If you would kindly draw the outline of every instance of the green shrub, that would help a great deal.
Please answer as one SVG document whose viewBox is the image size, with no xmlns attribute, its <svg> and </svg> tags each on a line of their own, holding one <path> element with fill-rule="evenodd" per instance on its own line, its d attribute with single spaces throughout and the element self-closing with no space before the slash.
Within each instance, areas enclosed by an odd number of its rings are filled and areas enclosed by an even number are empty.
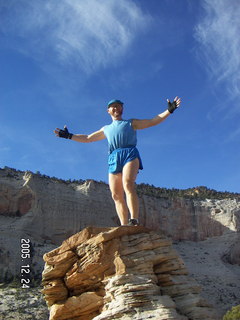
<svg viewBox="0 0 240 320">
<path fill-rule="evenodd" d="M 223 320 L 240 320 L 240 305 L 236 306 L 231 308 L 233 309 L 230 310 L 224 315 Z"/>
</svg>

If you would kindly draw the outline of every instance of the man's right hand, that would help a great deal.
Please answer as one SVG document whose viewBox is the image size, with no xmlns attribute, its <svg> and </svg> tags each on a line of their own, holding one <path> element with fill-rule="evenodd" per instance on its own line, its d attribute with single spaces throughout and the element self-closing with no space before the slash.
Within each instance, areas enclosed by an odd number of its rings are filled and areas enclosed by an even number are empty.
<svg viewBox="0 0 240 320">
<path fill-rule="evenodd" d="M 65 125 L 63 130 L 58 128 L 56 128 L 54 132 L 56 135 L 57 136 L 61 138 L 70 139 L 72 139 L 73 134 L 71 133 L 69 133 L 69 132 L 66 125 Z"/>
</svg>

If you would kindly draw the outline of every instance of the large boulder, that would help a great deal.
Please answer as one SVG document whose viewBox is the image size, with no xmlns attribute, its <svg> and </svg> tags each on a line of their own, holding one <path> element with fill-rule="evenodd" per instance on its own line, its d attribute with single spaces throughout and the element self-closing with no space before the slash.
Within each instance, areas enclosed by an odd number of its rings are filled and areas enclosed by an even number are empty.
<svg viewBox="0 0 240 320">
<path fill-rule="evenodd" d="M 171 240 L 161 234 L 142 227 L 89 228 L 89 227 L 65 240 L 60 247 L 44 255 L 45 267 L 42 277 L 44 286 L 43 293 L 50 310 L 50 320 L 68 320 L 93 319 L 97 320 L 118 319 L 149 319 L 164 320 L 168 319 L 181 320 L 195 320 L 200 319 L 211 320 L 220 319 L 213 307 L 200 296 L 201 288 L 197 282 L 189 276 L 183 261 L 172 246 Z"/>
</svg>

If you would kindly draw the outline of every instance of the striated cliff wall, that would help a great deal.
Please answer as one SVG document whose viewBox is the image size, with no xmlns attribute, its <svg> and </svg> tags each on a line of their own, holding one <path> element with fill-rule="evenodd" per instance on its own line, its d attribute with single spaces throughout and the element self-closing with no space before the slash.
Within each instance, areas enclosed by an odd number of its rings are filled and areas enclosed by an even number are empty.
<svg viewBox="0 0 240 320">
<path fill-rule="evenodd" d="M 69 236 L 90 225 L 105 227 L 118 225 L 118 220 L 108 186 L 107 184 L 96 182 L 92 180 L 85 181 L 81 184 L 75 183 L 67 183 L 60 180 L 47 178 L 27 172 L 22 172 L 10 170 L 0 170 L 0 216 L 10 223 L 13 229 L 32 235 L 37 241 L 48 240 L 54 244 L 58 244 Z M 195 199 L 155 197 L 140 193 L 140 220 L 141 224 L 154 230 L 160 230 L 175 240 L 191 240 L 196 241 L 203 240 L 209 237 L 218 236 L 228 232 L 240 230 L 240 201 L 235 199 L 213 200 L 208 199 L 200 201 Z"/>
</svg>

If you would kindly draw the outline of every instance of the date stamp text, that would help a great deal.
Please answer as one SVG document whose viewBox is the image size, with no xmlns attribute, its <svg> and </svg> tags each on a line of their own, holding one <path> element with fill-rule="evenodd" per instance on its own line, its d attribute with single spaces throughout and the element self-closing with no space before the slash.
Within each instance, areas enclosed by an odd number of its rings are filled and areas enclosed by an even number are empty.
<svg viewBox="0 0 240 320">
<path fill-rule="evenodd" d="M 21 287 L 24 288 L 30 288 L 31 278 L 30 276 L 31 272 L 30 264 L 31 258 L 31 243 L 30 239 L 21 239 L 21 260 L 20 273 L 20 277 Z"/>
</svg>

